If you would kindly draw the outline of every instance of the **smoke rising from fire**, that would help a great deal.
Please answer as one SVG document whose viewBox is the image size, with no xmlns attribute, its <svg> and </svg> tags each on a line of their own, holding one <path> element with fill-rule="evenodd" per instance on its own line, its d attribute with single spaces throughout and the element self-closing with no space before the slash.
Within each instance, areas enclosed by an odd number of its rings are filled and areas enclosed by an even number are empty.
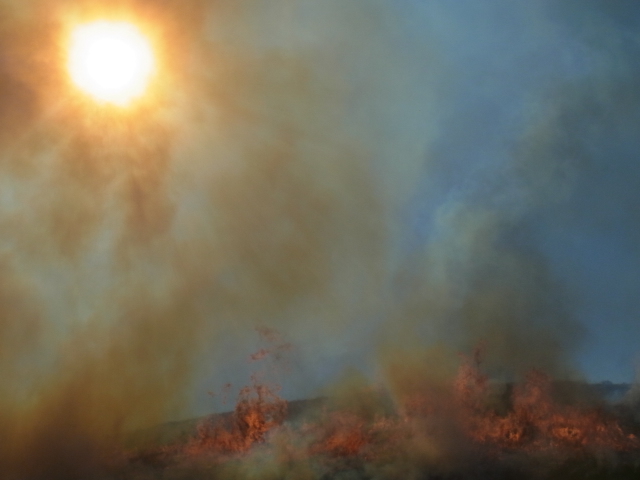
<svg viewBox="0 0 640 480">
<path fill-rule="evenodd" d="M 560 133 L 547 131 L 549 119 L 563 116 L 545 111 L 528 112 L 520 118 L 519 141 L 494 162 L 472 164 L 460 187 L 457 170 L 465 167 L 466 147 L 459 149 L 460 163 L 450 164 L 439 152 L 448 145 L 444 130 L 466 127 L 455 115 L 456 68 L 438 44 L 435 24 L 421 30 L 385 1 L 249 2 L 189 0 L 174 2 L 88 0 L 80 2 L 0 1 L 0 224 L 4 233 L 0 246 L 0 367 L 4 375 L 0 395 L 0 475 L 33 478 L 83 478 L 128 432 L 188 414 L 204 377 L 223 367 L 227 352 L 245 348 L 256 325 L 271 325 L 286 332 L 303 356 L 296 395 L 309 395 L 346 362 L 371 372 L 393 372 L 401 352 L 413 359 L 433 359 L 433 378 L 450 378 L 454 355 L 483 343 L 491 371 L 510 379 L 533 367 L 560 374 L 572 373 L 571 352 L 580 331 L 562 288 L 541 254 L 521 239 L 527 235 L 526 218 L 567 196 L 573 167 L 554 154 Z M 125 112 L 99 108 L 71 87 L 64 68 L 64 36 L 73 22 L 104 15 L 138 22 L 150 34 L 159 56 L 161 74 L 146 99 Z M 422 190 L 431 218 L 420 217 L 420 242 L 406 234 L 409 206 Z M 433 17 L 445 24 L 451 19 L 436 7 Z M 389 374 L 393 388 L 401 392 L 397 374 Z M 535 19 L 543 23 L 541 10 L 531 7 Z M 527 35 L 539 38 L 534 20 Z"/>
</svg>

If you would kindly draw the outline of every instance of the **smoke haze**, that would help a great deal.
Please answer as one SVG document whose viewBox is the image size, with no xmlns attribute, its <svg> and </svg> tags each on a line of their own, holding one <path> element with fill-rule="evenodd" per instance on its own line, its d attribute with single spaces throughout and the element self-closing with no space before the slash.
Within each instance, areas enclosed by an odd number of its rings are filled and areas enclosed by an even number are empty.
<svg viewBox="0 0 640 480">
<path fill-rule="evenodd" d="M 561 376 L 580 376 L 576 354 L 590 327 L 578 318 L 588 305 L 568 274 L 577 261 L 552 244 L 566 225 L 576 233 L 613 231 L 632 265 L 637 263 L 638 208 L 635 124 L 638 120 L 637 55 L 637 12 L 624 2 L 469 2 L 305 1 L 34 1 L 0 1 L 0 368 L 4 375 L 0 390 L 0 472 L 7 478 L 83 478 L 125 433 L 172 419 L 203 413 L 209 408 L 205 390 L 244 374 L 243 356 L 253 347 L 255 327 L 268 326 L 284 333 L 299 355 L 284 394 L 291 397 L 311 396 L 352 367 L 398 391 L 416 363 L 416 374 L 449 379 L 459 353 L 483 345 L 489 371 L 504 379 L 517 377 L 533 367 Z M 159 58 L 159 74 L 144 99 L 127 111 L 95 105 L 72 86 L 65 71 L 65 40 L 74 23 L 105 17 L 135 21 L 150 36 Z M 637 313 L 637 300 L 629 299 L 623 314 Z M 605 169 L 614 155 L 617 168 Z"/>
</svg>

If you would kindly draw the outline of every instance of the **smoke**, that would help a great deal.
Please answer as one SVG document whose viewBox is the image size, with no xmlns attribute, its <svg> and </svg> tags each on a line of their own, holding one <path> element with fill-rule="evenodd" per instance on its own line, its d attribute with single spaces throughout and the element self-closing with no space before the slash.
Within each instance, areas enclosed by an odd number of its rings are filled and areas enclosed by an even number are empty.
<svg viewBox="0 0 640 480">
<path fill-rule="evenodd" d="M 560 374 L 572 373 L 571 350 L 580 334 L 565 294 L 542 254 L 527 241 L 530 217 L 570 195 L 573 166 L 553 155 L 566 128 L 549 129 L 548 118 L 563 119 L 553 107 L 518 114 L 499 112 L 493 136 L 504 133 L 499 123 L 518 116 L 515 140 L 501 150 L 481 143 L 493 132 L 476 133 L 468 113 L 483 106 L 471 102 L 459 111 L 466 85 L 455 82 L 460 67 L 442 25 L 455 25 L 455 13 L 435 4 L 428 29 L 411 21 L 403 8 L 383 1 L 209 1 L 153 2 L 144 0 L 61 2 L 0 2 L 0 224 L 4 233 L 0 243 L 0 366 L 4 376 L 0 392 L 0 473 L 9 478 L 87 478 L 129 432 L 190 414 L 203 380 L 226 368 L 248 344 L 255 325 L 272 325 L 285 332 L 303 355 L 291 395 L 306 396 L 349 364 L 372 375 L 378 372 L 398 395 L 424 370 L 432 386 L 445 382 L 455 371 L 455 353 L 484 344 L 489 370 L 508 379 L 533 367 Z M 65 40 L 74 23 L 105 16 L 134 21 L 149 35 L 158 55 L 160 74 L 143 100 L 127 111 L 97 106 L 71 85 L 65 67 Z M 539 39 L 545 9 L 508 7 L 499 2 L 482 16 L 501 9 L 519 19 L 535 17 L 523 39 Z M 513 99 L 530 87 L 519 64 L 513 76 L 501 78 L 499 85 L 523 85 L 510 93 Z M 468 162 L 482 148 L 497 155 L 495 159 Z M 553 77 L 533 92 L 547 95 Z M 498 92 L 491 90 L 486 103 L 497 102 Z M 515 53 L 500 45 L 495 55 Z M 539 48 L 554 42 L 541 37 Z"/>
<path fill-rule="evenodd" d="M 260 43 L 259 27 L 267 25 L 252 5 L 233 2 L 90 2 L 3 2 L 0 53 L 2 73 L 2 195 L 0 216 L 3 227 L 2 298 L 2 444 L 0 466 L 3 475 L 33 478 L 86 478 L 128 433 L 188 413 L 194 383 L 210 365 L 205 352 L 258 324 L 276 323 L 285 329 L 315 308 L 325 324 L 316 330 L 326 335 L 342 330 L 355 298 L 378 288 L 384 268 L 387 216 L 371 166 L 375 149 L 348 124 L 344 60 L 327 57 L 315 38 L 303 49 L 290 42 L 290 51 Z M 65 39 L 74 23 L 104 16 L 135 20 L 151 38 L 159 55 L 160 75 L 143 101 L 125 112 L 95 105 L 70 85 L 65 68 Z M 286 15 L 288 1 L 271 7 Z M 276 30 L 263 35 L 278 43 Z M 366 20 L 358 29 L 373 28 Z"/>
</svg>

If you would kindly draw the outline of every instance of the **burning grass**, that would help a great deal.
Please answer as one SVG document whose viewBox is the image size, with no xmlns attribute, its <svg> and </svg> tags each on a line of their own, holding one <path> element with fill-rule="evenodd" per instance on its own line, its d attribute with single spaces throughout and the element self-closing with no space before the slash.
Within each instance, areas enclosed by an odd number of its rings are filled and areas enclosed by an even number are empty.
<svg viewBox="0 0 640 480">
<path fill-rule="evenodd" d="M 153 471 L 157 478 L 369 478 L 373 479 L 418 478 L 460 479 L 465 478 L 640 478 L 640 455 L 639 424 L 621 421 L 625 417 L 605 402 L 579 405 L 559 399 L 552 378 L 540 372 L 531 370 L 522 383 L 502 386 L 502 394 L 497 396 L 495 386 L 481 369 L 478 355 L 471 359 L 463 359 L 456 376 L 443 388 L 419 389 L 398 399 L 385 390 L 373 389 L 358 393 L 349 404 L 330 398 L 289 403 L 278 395 L 278 387 L 264 383 L 254 374 L 248 387 L 241 389 L 233 411 L 203 419 L 188 440 L 129 456 L 129 466 L 137 464 L 139 479 Z M 269 355 L 269 350 L 261 350 L 261 359 Z"/>
<path fill-rule="evenodd" d="M 621 452 L 639 450 L 640 442 L 635 434 L 623 431 L 622 427 L 610 412 L 606 412 L 603 405 L 589 408 L 561 404 L 553 399 L 551 378 L 538 371 L 531 371 L 523 383 L 514 387 L 509 399 L 509 411 L 504 415 L 500 415 L 485 405 L 488 394 L 488 378 L 480 372 L 479 368 L 466 363 L 461 367 L 454 384 L 454 395 L 458 405 L 463 429 L 473 441 L 502 450 L 522 449 L 527 451 L 569 449 L 601 450 L 608 449 Z"/>
<path fill-rule="evenodd" d="M 274 388 L 260 383 L 254 375 L 251 385 L 243 388 L 240 392 L 234 411 L 230 415 L 216 416 L 207 418 L 198 425 L 197 434 L 186 444 L 185 451 L 190 456 L 212 453 L 220 453 L 225 454 L 247 452 L 254 444 L 264 442 L 267 433 L 284 422 L 287 412 L 287 402 L 278 396 Z"/>
</svg>

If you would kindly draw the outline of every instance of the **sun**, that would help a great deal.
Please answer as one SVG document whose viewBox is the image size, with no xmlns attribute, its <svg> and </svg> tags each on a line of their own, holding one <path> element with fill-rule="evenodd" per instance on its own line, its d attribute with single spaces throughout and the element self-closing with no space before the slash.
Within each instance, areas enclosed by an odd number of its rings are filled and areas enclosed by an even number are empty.
<svg viewBox="0 0 640 480">
<path fill-rule="evenodd" d="M 78 26 L 72 31 L 69 50 L 68 67 L 71 78 L 75 85 L 99 102 L 121 106 L 126 106 L 133 100 L 144 95 L 155 69 L 154 55 L 149 41 L 135 25 L 126 22 L 97 21 Z"/>
</svg>

